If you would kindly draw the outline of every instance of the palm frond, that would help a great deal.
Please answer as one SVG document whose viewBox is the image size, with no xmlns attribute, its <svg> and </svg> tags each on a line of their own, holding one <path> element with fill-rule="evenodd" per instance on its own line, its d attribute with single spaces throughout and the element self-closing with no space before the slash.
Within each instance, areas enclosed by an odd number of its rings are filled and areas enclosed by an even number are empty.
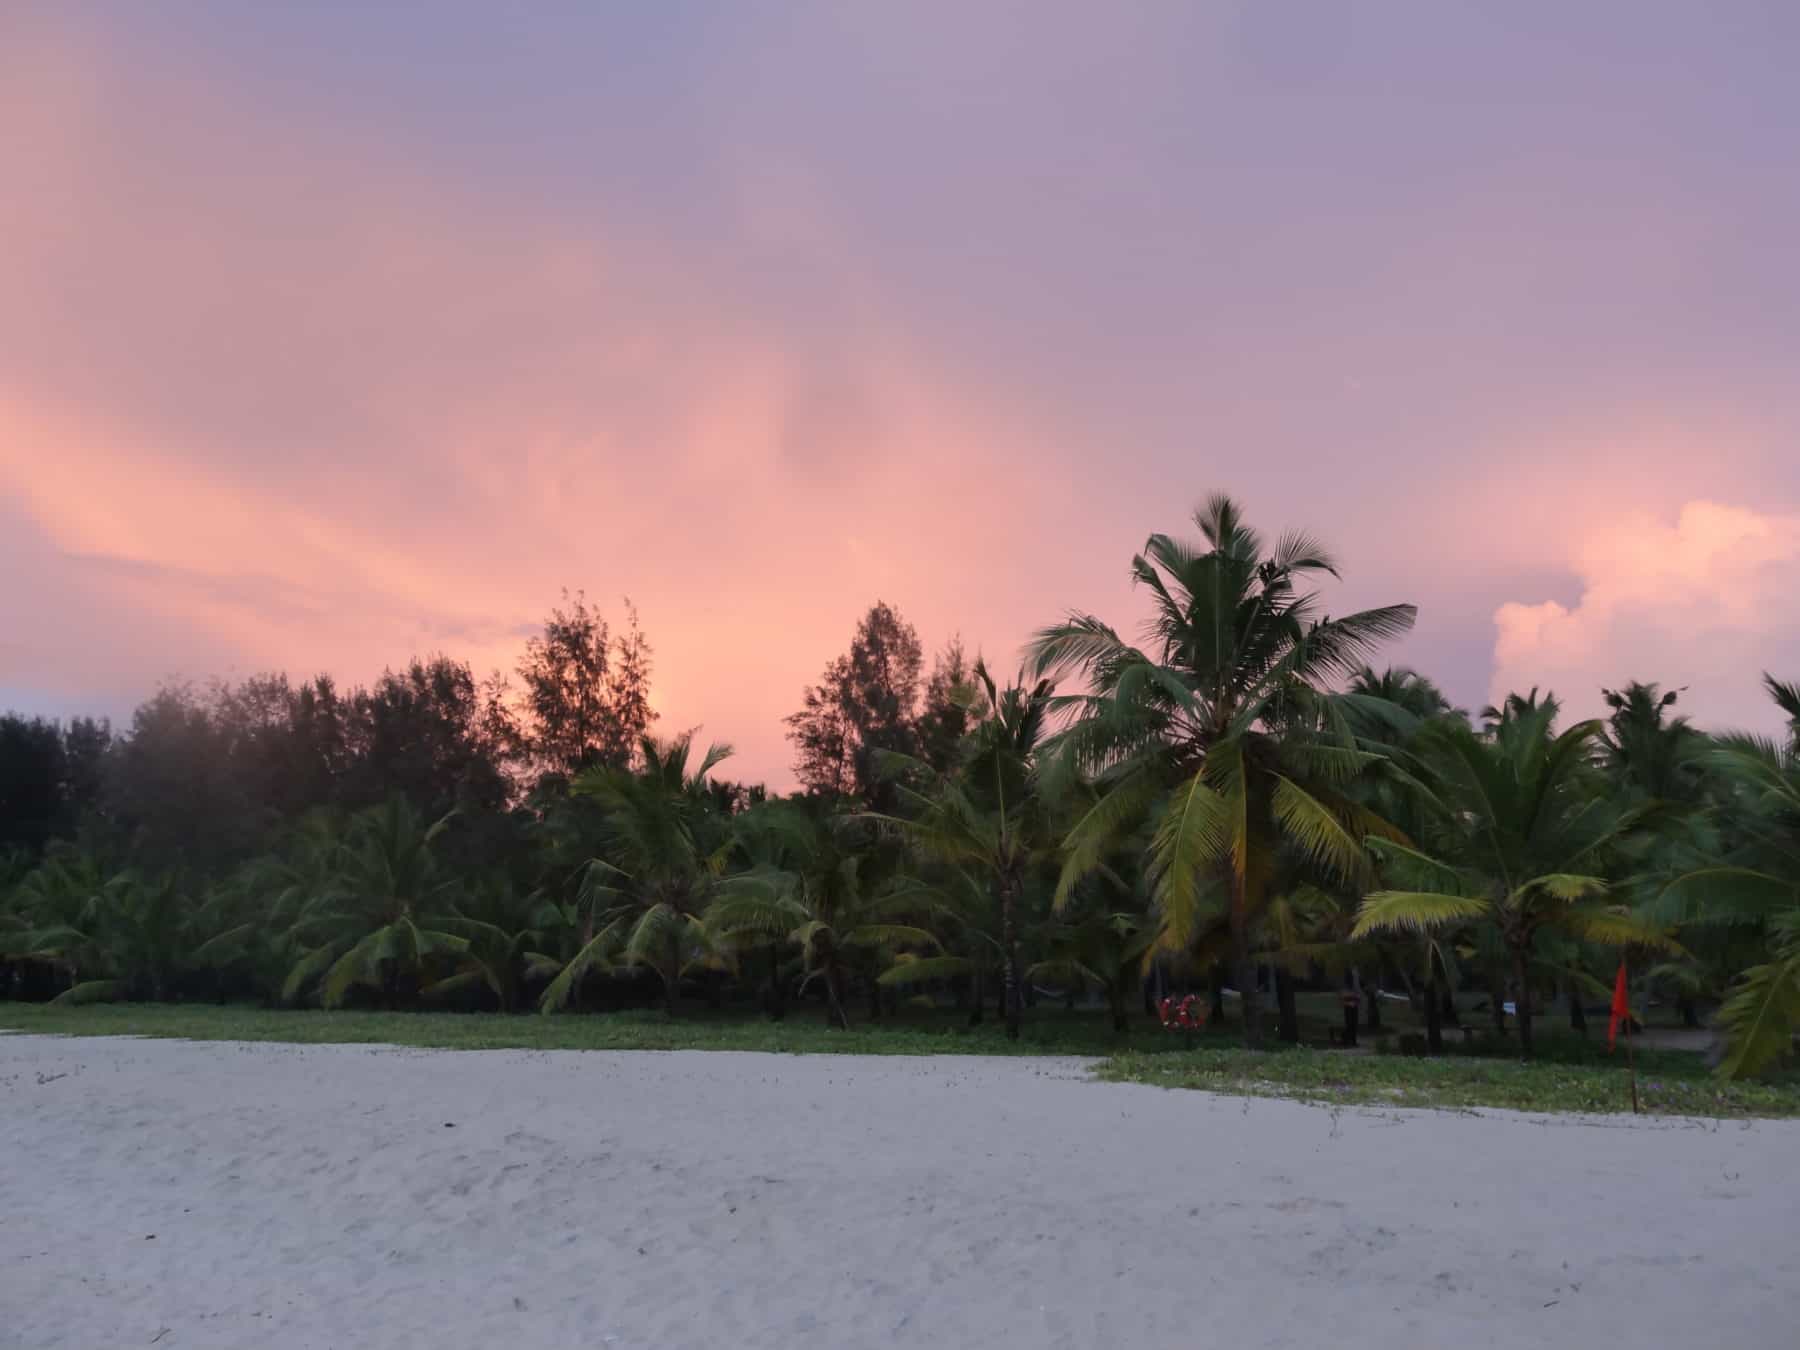
<svg viewBox="0 0 1800 1350">
<path fill-rule="evenodd" d="M 886 923 L 861 924 L 844 934 L 843 941 L 848 945 L 871 947 L 908 944 L 927 947 L 938 947 L 940 943 L 936 935 L 927 929 L 910 925 Z"/>
<path fill-rule="evenodd" d="M 902 986 L 965 977 L 974 973 L 976 964 L 967 958 L 955 956 L 911 957 L 904 956 L 877 977 L 877 983 L 885 987 Z"/>
<path fill-rule="evenodd" d="M 1234 803 L 1206 783 L 1201 772 L 1173 792 L 1160 817 L 1152 843 L 1152 879 L 1172 941 L 1188 941 L 1199 923 L 1205 878 L 1233 858 L 1236 839 Z"/>
<path fill-rule="evenodd" d="M 604 926 L 567 962 L 562 964 L 555 977 L 540 996 L 539 1009 L 546 1014 L 563 1010 L 569 1006 L 589 972 L 606 963 L 618 944 L 628 917 L 621 914 Z M 551 962 L 540 953 L 535 955 L 534 964 L 539 973 L 547 972 Z"/>
<path fill-rule="evenodd" d="M 1717 1021 L 1727 1035 L 1727 1051 L 1718 1068 L 1722 1078 L 1735 1079 L 1752 1076 L 1790 1052 L 1796 1027 L 1800 1027 L 1800 943 L 1781 951 L 1775 959 L 1748 969 L 1718 1012 Z"/>
<path fill-rule="evenodd" d="M 1582 940 L 1615 947 L 1638 946 L 1660 950 L 1676 956 L 1686 956 L 1687 952 L 1664 927 L 1618 907 L 1574 906 L 1555 921 L 1556 927 Z"/>
<path fill-rule="evenodd" d="M 1652 912 L 1663 918 L 1701 925 L 1739 925 L 1757 923 L 1772 915 L 1800 904 L 1800 885 L 1786 879 L 1745 867 L 1718 866 L 1691 870 L 1668 884 L 1652 904 Z"/>
<path fill-rule="evenodd" d="M 73 1006 L 122 1001 L 126 996 L 127 990 L 124 981 L 108 979 L 87 981 L 75 984 L 51 1000 L 52 1005 Z"/>
<path fill-rule="evenodd" d="M 1361 876 L 1368 871 L 1367 860 L 1360 838 L 1351 832 L 1334 812 L 1290 778 L 1276 774 L 1271 806 L 1286 835 L 1307 856 L 1336 875 L 1348 881 Z"/>
<path fill-rule="evenodd" d="M 1059 911 L 1066 905 L 1076 885 L 1100 866 L 1107 855 L 1118 848 L 1124 838 L 1139 825 L 1161 791 L 1153 773 L 1146 768 L 1112 784 L 1075 823 L 1064 838 L 1064 861 L 1053 896 L 1053 907 Z"/>
<path fill-rule="evenodd" d="M 1351 933 L 1352 939 L 1361 938 L 1380 931 L 1409 931 L 1425 933 L 1483 916 L 1490 910 L 1490 902 L 1480 898 L 1432 892 L 1406 891 L 1380 891 L 1368 895 L 1359 907 Z"/>
<path fill-rule="evenodd" d="M 1507 903 L 1521 904 L 1529 895 L 1541 894 L 1560 901 L 1571 902 L 1607 893 L 1608 883 L 1602 877 L 1564 873 L 1551 873 L 1533 878 L 1518 887 Z"/>
</svg>

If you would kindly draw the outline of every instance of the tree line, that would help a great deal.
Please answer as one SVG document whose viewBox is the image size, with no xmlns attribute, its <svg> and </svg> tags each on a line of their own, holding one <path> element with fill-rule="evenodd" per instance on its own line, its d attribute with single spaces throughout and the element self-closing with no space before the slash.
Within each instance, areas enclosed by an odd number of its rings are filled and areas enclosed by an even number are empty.
<svg viewBox="0 0 1800 1350">
<path fill-rule="evenodd" d="M 787 722 L 800 790 L 782 797 L 727 777 L 730 747 L 654 733 L 652 650 L 630 606 L 616 627 L 580 594 L 563 598 L 509 680 L 436 655 L 357 688 L 277 676 L 158 691 L 120 731 L 99 720 L 0 719 L 0 986 L 9 997 L 68 1000 L 255 998 L 274 1005 L 562 1011 L 755 999 L 775 1019 L 806 998 L 840 1026 L 893 1014 L 901 997 L 955 1003 L 977 1021 L 991 1008 L 1013 1036 L 1039 995 L 1098 998 L 1121 1032 L 1160 989 L 1201 986 L 1222 1018 L 1229 998 L 1247 1044 L 1299 1039 L 1299 989 L 1404 990 L 1437 1053 L 1460 991 L 1482 991 L 1496 1029 L 1530 1056 L 1544 1010 L 1560 1004 L 1577 1032 L 1624 955 L 1638 988 L 1726 1031 L 1725 1074 L 1752 1074 L 1789 1053 L 1800 1018 L 1800 687 L 1763 677 L 1790 730 L 1781 739 L 1702 732 L 1678 712 L 1680 692 L 1640 682 L 1604 692 L 1608 717 L 1566 724 L 1555 696 L 1532 689 L 1471 716 L 1422 674 L 1373 662 L 1415 619 L 1408 604 L 1330 617 L 1315 585 L 1338 570 L 1326 547 L 1302 531 L 1266 539 L 1218 496 L 1196 512 L 1197 538 L 1153 534 L 1129 565 L 1149 609 L 1133 641 L 1097 615 L 1071 614 L 1036 634 L 1016 671 L 1000 676 L 952 640 L 927 668 L 919 636 L 893 607 L 877 602 Z"/>
</svg>

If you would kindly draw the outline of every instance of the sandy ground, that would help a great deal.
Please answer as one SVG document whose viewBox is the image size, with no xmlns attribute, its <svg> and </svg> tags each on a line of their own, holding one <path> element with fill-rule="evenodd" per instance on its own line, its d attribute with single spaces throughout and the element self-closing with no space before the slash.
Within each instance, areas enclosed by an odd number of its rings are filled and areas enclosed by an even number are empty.
<svg viewBox="0 0 1800 1350">
<path fill-rule="evenodd" d="M 1800 1127 L 1790 1124 L 1625 1123 L 1423 1113 L 1362 1113 L 1089 1082 L 1073 1062 L 708 1054 L 464 1052 L 0 1036 L 0 1345 L 11 1347 L 323 1348 L 780 1347 L 1445 1346 L 1768 1346 L 1792 1344 L 1800 1321 Z"/>
</svg>

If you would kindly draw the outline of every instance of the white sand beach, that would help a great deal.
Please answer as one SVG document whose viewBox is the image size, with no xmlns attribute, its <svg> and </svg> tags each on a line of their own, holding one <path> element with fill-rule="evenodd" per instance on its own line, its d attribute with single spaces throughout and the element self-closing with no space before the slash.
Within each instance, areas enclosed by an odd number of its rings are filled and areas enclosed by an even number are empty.
<svg viewBox="0 0 1800 1350">
<path fill-rule="evenodd" d="M 1359 1112 L 1095 1083 L 1072 1062 L 716 1054 L 468 1052 L 0 1036 L 0 1346 L 446 1350 L 475 1346 L 766 1347 L 1580 1346 L 1757 1347 L 1791 1344 L 1800 1320 L 1800 1126 Z"/>
</svg>

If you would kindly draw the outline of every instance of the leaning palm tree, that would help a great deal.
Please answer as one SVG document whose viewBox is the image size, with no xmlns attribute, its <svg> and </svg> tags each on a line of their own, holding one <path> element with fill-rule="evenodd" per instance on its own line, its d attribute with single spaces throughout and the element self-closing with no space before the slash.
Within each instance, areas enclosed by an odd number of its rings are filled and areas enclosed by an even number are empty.
<svg viewBox="0 0 1800 1350">
<path fill-rule="evenodd" d="M 1085 675 L 1089 692 L 1059 699 L 1054 706 L 1073 720 L 1052 742 L 1072 767 L 1096 775 L 1101 795 L 1068 835 L 1058 900 L 1148 817 L 1153 826 L 1147 862 L 1162 922 L 1159 941 L 1164 950 L 1184 954 L 1198 937 L 1212 892 L 1223 890 L 1235 978 L 1242 995 L 1246 1042 L 1260 1045 L 1261 1027 L 1250 938 L 1276 852 L 1286 842 L 1329 872 L 1357 878 L 1366 866 L 1363 838 L 1388 829 L 1345 789 L 1381 758 L 1356 746 L 1345 726 L 1321 732 L 1320 702 L 1327 683 L 1360 669 L 1371 649 L 1411 628 L 1414 606 L 1396 605 L 1329 619 L 1307 581 L 1338 574 L 1332 557 L 1310 535 L 1290 532 L 1271 546 L 1245 524 L 1234 501 L 1215 495 L 1195 514 L 1203 545 L 1154 534 L 1131 563 L 1132 579 L 1152 595 L 1144 647 L 1134 646 L 1096 616 L 1079 614 L 1038 634 L 1031 649 L 1037 675 Z"/>
<path fill-rule="evenodd" d="M 578 776 L 571 791 L 592 799 L 600 809 L 603 857 L 592 860 L 586 870 L 579 901 L 589 915 L 586 940 L 546 987 L 539 1006 L 548 1013 L 569 1006 L 590 970 L 638 967 L 653 970 L 662 981 L 666 1011 L 676 1011 L 682 976 L 697 955 L 704 960 L 712 951 L 703 916 L 717 892 L 731 849 L 731 832 L 706 784 L 709 772 L 732 753 L 730 746 L 714 744 L 690 770 L 692 739 L 690 733 L 665 741 L 646 736 L 640 740 L 640 771 L 598 766 Z"/>
<path fill-rule="evenodd" d="M 884 763 L 895 779 L 905 816 L 874 816 L 902 833 L 926 859 L 971 873 L 991 888 L 1000 919 L 1006 1031 L 1011 1040 L 1020 1036 L 1022 979 L 1019 910 L 1029 875 L 1037 865 L 1053 856 L 1057 843 L 1052 804 L 1038 771 L 1037 750 L 1046 730 L 1054 687 L 1044 678 L 1027 687 L 1022 680 L 1001 691 L 981 660 L 974 669 L 985 699 L 979 724 L 966 741 L 956 773 L 938 774 L 919 760 L 889 754 Z"/>
<path fill-rule="evenodd" d="M 1411 888 L 1376 890 L 1362 902 L 1352 934 L 1353 938 L 1386 931 L 1438 935 L 1464 926 L 1485 930 L 1512 967 L 1521 1049 L 1528 1056 L 1534 1050 L 1532 989 L 1539 934 L 1554 931 L 1575 939 L 1611 944 L 1671 945 L 1664 930 L 1611 901 L 1608 861 L 1639 818 L 1610 799 L 1593 761 L 1602 724 L 1590 720 L 1556 733 L 1557 700 L 1511 697 L 1502 708 L 1488 710 L 1490 734 L 1480 734 L 1451 720 L 1440 720 L 1421 730 L 1418 751 L 1442 810 L 1433 852 L 1390 840 L 1374 846 L 1391 870 L 1400 864 L 1410 871 Z"/>
</svg>

